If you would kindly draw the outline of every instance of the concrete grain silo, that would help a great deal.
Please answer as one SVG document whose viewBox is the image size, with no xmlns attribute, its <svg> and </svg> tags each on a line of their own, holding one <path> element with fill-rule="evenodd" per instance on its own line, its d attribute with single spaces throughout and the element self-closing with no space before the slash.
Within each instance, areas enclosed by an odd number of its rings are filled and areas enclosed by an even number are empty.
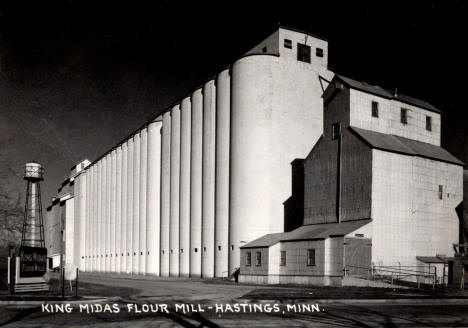
<svg viewBox="0 0 468 328">
<path fill-rule="evenodd" d="M 187 97 L 182 100 L 180 107 L 181 116 L 180 119 L 180 183 L 179 216 L 179 245 L 180 249 L 179 258 L 179 276 L 184 277 L 188 277 L 190 274 L 190 194 L 191 142 L 191 101 L 190 97 Z"/>
<path fill-rule="evenodd" d="M 283 231 L 283 202 L 290 196 L 291 186 L 290 163 L 296 158 L 304 158 L 322 133 L 322 91 L 319 75 L 330 79 L 332 74 L 327 69 L 327 42 L 304 32 L 279 27 L 276 32 L 253 48 L 231 65 L 174 105 L 165 109 L 154 118 L 86 167 L 77 181 L 74 197 L 83 205 L 75 209 L 81 235 L 74 241 L 72 249 L 79 249 L 74 257 L 82 271 L 211 278 L 229 276 L 239 265 L 239 247 L 263 234 Z"/>
</svg>

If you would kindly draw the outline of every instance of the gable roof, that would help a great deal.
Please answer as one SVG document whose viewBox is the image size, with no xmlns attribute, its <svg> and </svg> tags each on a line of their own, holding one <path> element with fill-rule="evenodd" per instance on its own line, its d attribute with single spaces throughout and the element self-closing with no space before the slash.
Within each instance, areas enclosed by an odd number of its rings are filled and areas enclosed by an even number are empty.
<svg viewBox="0 0 468 328">
<path fill-rule="evenodd" d="M 401 102 L 428 110 L 434 112 L 441 114 L 442 112 L 437 108 L 425 101 L 402 94 L 395 95 L 395 93 L 389 90 L 382 88 L 378 86 L 374 86 L 369 84 L 336 74 L 334 78 L 339 80 L 349 87 L 358 90 L 379 96 L 388 99 L 393 99 Z"/>
<path fill-rule="evenodd" d="M 431 144 L 406 138 L 398 136 L 386 134 L 354 127 L 349 127 L 349 130 L 357 136 L 368 145 L 373 148 L 413 156 L 417 156 L 454 164 L 464 166 L 465 164 L 447 151 L 441 147 Z"/>
<path fill-rule="evenodd" d="M 279 242 L 306 240 L 312 240 L 325 239 L 331 237 L 344 236 L 371 222 L 371 219 L 366 219 L 364 220 L 348 221 L 340 223 L 330 223 L 307 225 L 302 226 L 290 232 L 270 234 L 265 235 L 239 248 L 252 248 L 269 247 Z"/>
</svg>

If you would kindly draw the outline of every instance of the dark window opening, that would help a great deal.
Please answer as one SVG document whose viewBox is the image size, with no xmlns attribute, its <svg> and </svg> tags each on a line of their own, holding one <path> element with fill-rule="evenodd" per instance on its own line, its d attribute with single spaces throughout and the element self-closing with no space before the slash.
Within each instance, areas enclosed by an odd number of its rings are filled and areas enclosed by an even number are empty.
<svg viewBox="0 0 468 328">
<path fill-rule="evenodd" d="M 308 45 L 298 43 L 297 46 L 298 47 L 297 54 L 297 60 L 300 61 L 308 63 L 312 62 L 311 61 L 311 50 L 310 46 L 306 46 Z"/>
<path fill-rule="evenodd" d="M 234 248 L 234 245 L 231 245 L 231 249 L 233 252 Z"/>
<path fill-rule="evenodd" d="M 183 249 L 180 249 L 180 253 L 183 253 Z"/>
<path fill-rule="evenodd" d="M 170 251 L 171 255 L 173 252 L 172 248 Z"/>
<path fill-rule="evenodd" d="M 431 131 L 432 131 L 432 120 L 430 116 L 426 116 L 426 130 Z"/>
<path fill-rule="evenodd" d="M 262 48 L 262 52 L 265 53 L 267 52 L 267 47 L 266 46 Z"/>
<path fill-rule="evenodd" d="M 203 247 L 203 252 L 206 252 L 206 247 Z"/>
<path fill-rule="evenodd" d="M 290 49 L 292 49 L 292 41 L 289 39 L 284 39 L 284 47 Z"/>
<path fill-rule="evenodd" d="M 198 248 L 194 248 L 194 252 L 197 253 L 198 252 Z"/>
<path fill-rule="evenodd" d="M 307 252 L 307 266 L 315 266 L 315 249 L 308 249 Z"/>
<path fill-rule="evenodd" d="M 142 254 L 139 255 L 143 255 L 143 252 L 139 252 Z"/>
<path fill-rule="evenodd" d="M 164 250 L 162 250 L 162 254 L 164 254 Z"/>
<path fill-rule="evenodd" d="M 246 262 L 246 266 L 251 266 L 251 252 L 247 252 Z"/>
<path fill-rule="evenodd" d="M 378 106 L 378 102 L 374 101 L 372 101 L 372 117 L 374 117 L 378 118 L 379 116 Z"/>
<path fill-rule="evenodd" d="M 340 136 L 340 123 L 334 123 L 332 126 L 332 140 L 335 140 L 339 138 Z"/>
<path fill-rule="evenodd" d="M 443 198 L 443 186 L 441 185 L 439 185 L 439 190 L 438 195 L 440 200 L 444 199 Z"/>
<path fill-rule="evenodd" d="M 407 109 L 403 108 L 401 108 L 400 116 L 400 120 L 402 124 L 406 124 L 408 123 L 407 116 Z"/>
<path fill-rule="evenodd" d="M 280 264 L 280 266 L 286 266 L 286 251 L 281 251 Z"/>
<path fill-rule="evenodd" d="M 256 266 L 261 266 L 261 252 L 256 252 Z"/>
<path fill-rule="evenodd" d="M 318 57 L 322 57 L 324 56 L 323 49 L 321 48 L 316 48 L 316 56 Z"/>
<path fill-rule="evenodd" d="M 221 246 L 218 246 L 218 251 L 221 251 Z"/>
</svg>

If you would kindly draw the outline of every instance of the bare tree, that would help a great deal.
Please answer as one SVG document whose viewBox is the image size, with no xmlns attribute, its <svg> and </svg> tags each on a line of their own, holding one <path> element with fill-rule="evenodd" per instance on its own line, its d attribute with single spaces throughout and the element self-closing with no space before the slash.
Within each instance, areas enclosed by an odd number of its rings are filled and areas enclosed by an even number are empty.
<svg viewBox="0 0 468 328">
<path fill-rule="evenodd" d="M 21 201 L 21 196 L 19 193 L 15 196 L 7 191 L 4 187 L 0 185 L 0 243 L 5 245 L 8 244 L 18 244 L 20 240 L 24 215 L 24 210 L 23 205 Z"/>
</svg>

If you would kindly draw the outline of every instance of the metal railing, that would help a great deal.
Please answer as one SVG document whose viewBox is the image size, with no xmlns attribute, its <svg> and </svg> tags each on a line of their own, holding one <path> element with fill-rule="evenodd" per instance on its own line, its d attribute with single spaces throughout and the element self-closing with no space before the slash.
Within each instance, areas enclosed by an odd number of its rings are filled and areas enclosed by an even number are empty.
<svg viewBox="0 0 468 328">
<path fill-rule="evenodd" d="M 384 281 L 388 282 L 392 285 L 396 284 L 401 285 L 404 283 L 416 284 L 419 289 L 422 284 L 427 285 L 431 285 L 433 290 L 435 291 L 438 281 L 436 267 L 430 267 L 432 266 L 425 267 L 429 270 L 421 270 L 421 267 L 413 266 L 383 266 L 361 267 L 348 265 L 343 269 L 345 278 L 347 276 L 360 278 L 375 281 Z M 350 274 L 350 271 L 360 271 L 364 274 Z"/>
</svg>

